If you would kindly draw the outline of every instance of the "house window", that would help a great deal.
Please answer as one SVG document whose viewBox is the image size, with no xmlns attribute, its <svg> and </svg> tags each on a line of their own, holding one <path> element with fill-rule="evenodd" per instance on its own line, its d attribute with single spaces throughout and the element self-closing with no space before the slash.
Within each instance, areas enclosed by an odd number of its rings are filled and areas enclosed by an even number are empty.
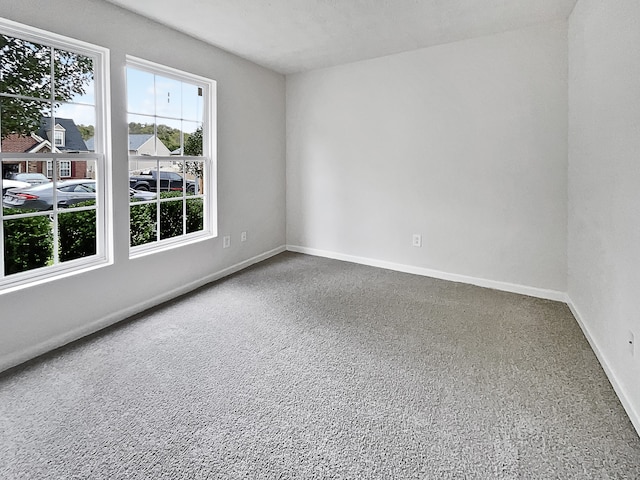
<svg viewBox="0 0 640 480">
<path fill-rule="evenodd" d="M 62 179 L 63 178 L 67 178 L 72 176 L 71 161 L 67 160 L 58 160 L 58 177 Z M 47 178 L 53 178 L 53 161 L 49 160 L 47 162 Z"/>
<path fill-rule="evenodd" d="M 66 145 L 65 144 L 64 137 L 64 131 L 58 130 L 56 130 L 54 134 L 54 145 L 57 147 Z"/>
<path fill-rule="evenodd" d="M 108 126 L 106 122 L 108 50 L 48 32 L 0 19 L 0 153 L 3 178 L 15 177 L 31 184 L 27 187 L 9 190 L 4 194 L 0 211 L 0 289 L 5 289 L 107 263 L 108 224 L 106 215 L 107 195 L 105 188 L 108 136 Z M 95 151 L 89 153 L 79 131 L 71 137 L 68 132 L 81 126 L 94 134 Z M 71 177 L 73 172 L 76 178 L 62 183 L 62 179 Z"/>
<path fill-rule="evenodd" d="M 214 164 L 215 140 L 215 81 L 139 59 L 128 57 L 127 68 L 129 179 L 131 197 L 130 208 L 130 243 L 132 257 L 216 235 L 215 217 Z"/>
</svg>

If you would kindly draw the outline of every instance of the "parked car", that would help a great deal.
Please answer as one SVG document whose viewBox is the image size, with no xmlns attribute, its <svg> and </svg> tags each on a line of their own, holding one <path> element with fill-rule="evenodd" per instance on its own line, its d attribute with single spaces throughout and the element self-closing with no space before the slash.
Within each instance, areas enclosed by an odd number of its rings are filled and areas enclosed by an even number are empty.
<svg viewBox="0 0 640 480">
<path fill-rule="evenodd" d="M 182 191 L 184 184 L 188 193 L 195 193 L 196 189 L 196 185 L 194 181 L 190 180 L 184 180 L 182 176 L 176 172 L 168 171 L 147 170 L 138 175 L 130 175 L 130 187 L 137 190 L 150 191 L 158 191 L 158 172 L 160 175 L 160 191 Z"/>
<path fill-rule="evenodd" d="M 53 203 L 53 183 L 49 183 L 29 187 L 9 189 L 3 197 L 3 206 L 16 209 L 35 210 L 48 210 L 52 209 Z M 79 179 L 73 180 L 61 181 L 57 183 L 57 199 L 59 208 L 65 208 L 73 205 L 77 203 L 96 199 L 96 181 L 92 179 Z M 143 201 L 146 200 L 152 200 L 156 198 L 156 194 L 151 192 L 134 190 L 130 188 L 129 193 L 131 198 Z"/>
<path fill-rule="evenodd" d="M 41 173 L 15 173 L 11 175 L 11 179 L 13 180 L 25 182 L 33 186 L 48 183 L 52 181 Z"/>
<path fill-rule="evenodd" d="M 53 182 L 46 183 L 25 188 L 8 190 L 3 197 L 3 206 L 9 208 L 31 210 L 49 210 L 53 208 L 54 196 Z M 91 179 L 73 180 L 61 181 L 57 183 L 57 203 L 59 208 L 65 208 L 81 202 L 96 199 L 96 194 L 95 185 L 96 181 Z"/>
<path fill-rule="evenodd" d="M 156 198 L 156 193 L 151 192 L 142 190 L 136 190 L 132 188 L 129 188 L 129 191 L 131 199 L 134 199 L 143 201 L 148 200 L 152 200 Z"/>
<path fill-rule="evenodd" d="M 29 185 L 31 184 L 21 181 L 7 179 L 3 179 L 1 180 L 2 184 L 2 196 L 3 194 L 3 197 L 7 190 L 15 188 L 26 188 L 32 185 Z"/>
</svg>

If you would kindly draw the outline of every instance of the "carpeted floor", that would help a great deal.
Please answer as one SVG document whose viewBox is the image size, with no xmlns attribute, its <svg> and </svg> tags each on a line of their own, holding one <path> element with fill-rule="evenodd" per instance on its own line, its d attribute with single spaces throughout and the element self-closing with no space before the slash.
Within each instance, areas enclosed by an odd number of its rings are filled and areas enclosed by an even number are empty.
<svg viewBox="0 0 640 480">
<path fill-rule="evenodd" d="M 568 479 L 640 479 L 640 441 L 573 317 L 564 304 L 305 255 L 286 253 L 0 376 L 0 478 L 5 479 Z"/>
</svg>

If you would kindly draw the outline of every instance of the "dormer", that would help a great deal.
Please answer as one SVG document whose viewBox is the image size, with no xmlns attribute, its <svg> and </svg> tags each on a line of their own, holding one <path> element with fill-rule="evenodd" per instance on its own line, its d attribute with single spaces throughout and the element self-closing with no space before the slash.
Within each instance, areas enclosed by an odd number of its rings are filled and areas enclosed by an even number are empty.
<svg viewBox="0 0 640 480">
<path fill-rule="evenodd" d="M 65 134 L 66 130 L 59 124 L 56 124 L 54 131 L 52 136 L 50 130 L 47 132 L 50 142 L 53 135 L 53 142 L 55 147 L 65 147 Z"/>
</svg>

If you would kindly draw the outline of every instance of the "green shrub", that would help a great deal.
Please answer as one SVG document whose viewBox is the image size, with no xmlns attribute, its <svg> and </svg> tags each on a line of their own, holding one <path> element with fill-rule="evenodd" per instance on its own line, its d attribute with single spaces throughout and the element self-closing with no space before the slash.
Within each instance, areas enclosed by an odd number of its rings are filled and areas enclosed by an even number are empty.
<svg viewBox="0 0 640 480">
<path fill-rule="evenodd" d="M 161 202 L 160 207 L 160 239 L 172 238 L 183 234 L 183 223 L 182 219 L 183 215 L 183 204 L 181 200 L 175 200 L 177 201 Z M 182 192 L 161 192 L 161 198 L 182 198 Z"/>
<path fill-rule="evenodd" d="M 45 266 L 52 262 L 53 248 L 53 237 L 50 217 L 46 215 L 25 218 L 13 219 L 7 218 L 7 216 L 20 213 L 26 213 L 25 211 L 6 208 L 4 210 L 5 219 L 4 223 L 5 275 L 9 275 Z"/>
<path fill-rule="evenodd" d="M 75 211 L 72 210 L 58 214 L 59 244 L 59 260 L 62 262 L 90 256 L 96 254 L 96 210 L 91 210 Z M 95 205 L 95 200 L 77 203 L 76 207 Z"/>
<path fill-rule="evenodd" d="M 130 242 L 131 246 L 142 245 L 156 240 L 155 234 L 156 204 L 130 205 Z M 134 198 L 133 202 L 140 201 L 135 199 Z"/>
<path fill-rule="evenodd" d="M 186 227 L 187 231 L 186 233 L 190 233 L 200 231 L 204 229 L 203 220 L 203 201 L 201 197 L 196 199 L 187 199 L 186 209 L 187 213 L 187 223 Z"/>
<path fill-rule="evenodd" d="M 156 240 L 156 203 L 137 205 L 131 204 L 130 209 L 130 236 L 131 246 L 142 245 Z M 183 234 L 183 213 L 182 192 L 161 192 L 160 199 L 177 199 L 174 201 L 160 202 L 160 238 L 165 239 L 175 237 Z M 186 233 L 201 231 L 203 227 L 203 202 L 201 198 L 191 199 L 187 198 L 186 203 L 187 218 Z"/>
</svg>

